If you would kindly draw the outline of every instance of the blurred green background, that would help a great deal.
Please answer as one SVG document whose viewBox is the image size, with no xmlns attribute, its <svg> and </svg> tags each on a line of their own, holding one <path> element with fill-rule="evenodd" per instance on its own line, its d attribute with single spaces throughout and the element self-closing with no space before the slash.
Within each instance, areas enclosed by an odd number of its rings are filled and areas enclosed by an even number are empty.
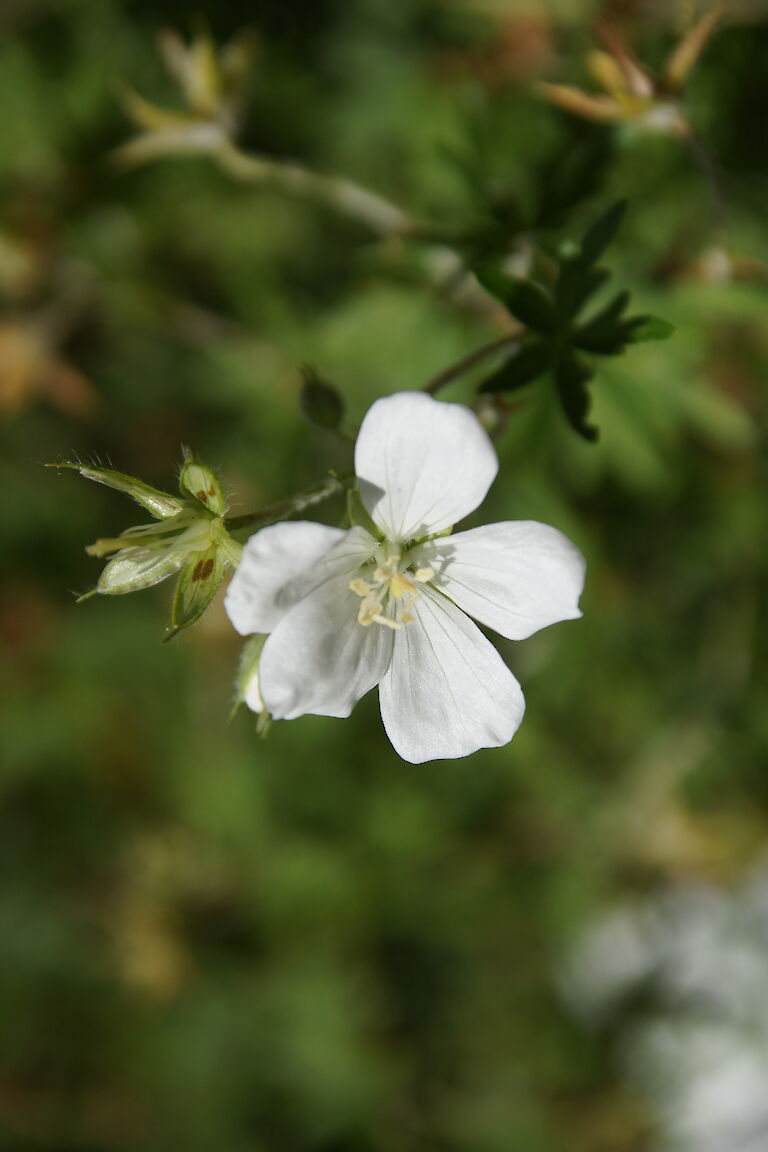
<svg viewBox="0 0 768 1152">
<path fill-rule="evenodd" d="M 0 1149 L 23 1152 L 262 1152 L 628 1152 L 668 1146 L 663 1112 L 624 1075 L 621 1052 L 653 996 L 637 997 L 600 1030 L 584 1024 L 562 996 L 558 975 L 577 939 L 609 908 L 690 883 L 728 892 L 765 851 L 768 822 L 766 368 L 765 102 L 768 12 L 757 3 L 735 4 L 688 85 L 687 110 L 721 171 L 728 232 L 714 226 L 710 189 L 686 148 L 673 138 L 579 127 L 531 94 L 537 78 L 582 83 L 595 19 L 608 16 L 653 66 L 703 7 L 692 3 L 505 3 L 486 0 L 200 0 L 5 0 L 0 8 L 0 477 L 2 492 L 0 871 Z M 300 364 L 310 362 L 342 390 L 353 423 L 377 396 L 423 383 L 499 330 L 424 281 L 415 253 L 319 206 L 235 183 L 200 157 L 119 170 L 109 154 L 132 134 L 118 97 L 126 84 L 167 107 L 178 99 L 154 49 L 160 27 L 194 31 L 202 18 L 218 40 L 249 26 L 257 42 L 240 137 L 243 147 L 352 177 L 437 223 L 466 221 L 476 208 L 457 155 L 512 186 L 580 131 L 602 133 L 612 149 L 604 176 L 567 226 L 577 231 L 616 196 L 629 196 L 630 213 L 608 261 L 641 306 L 675 323 L 678 335 L 604 364 L 592 389 L 599 444 L 579 442 L 540 386 L 524 394 L 498 444 L 502 467 L 482 519 L 538 518 L 565 530 L 589 559 L 583 618 L 501 650 L 525 689 L 529 713 L 511 745 L 460 761 L 409 766 L 390 750 L 371 694 L 347 721 L 305 717 L 258 739 L 250 713 L 226 723 L 240 646 L 218 601 L 194 630 L 161 647 L 170 588 L 74 605 L 100 572 L 83 545 L 144 519 L 126 499 L 41 463 L 94 454 L 163 488 L 171 487 L 183 442 L 220 470 L 237 512 L 251 510 L 349 465 L 349 447 L 305 422 L 299 409 Z M 317 516 L 337 523 L 343 509 L 329 502 Z M 468 399 L 471 380 L 444 394 Z"/>
</svg>

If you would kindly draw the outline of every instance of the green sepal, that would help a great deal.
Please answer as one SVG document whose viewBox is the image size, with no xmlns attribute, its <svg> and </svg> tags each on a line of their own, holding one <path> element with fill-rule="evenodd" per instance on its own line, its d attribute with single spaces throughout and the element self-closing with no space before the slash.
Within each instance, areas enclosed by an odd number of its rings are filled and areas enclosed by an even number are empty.
<svg viewBox="0 0 768 1152">
<path fill-rule="evenodd" d="M 143 507 L 156 519 L 164 519 L 176 514 L 184 508 L 185 504 L 184 500 L 178 497 L 161 491 L 134 477 L 112 470 L 81 465 L 76 462 L 65 461 L 46 465 L 54 468 L 75 470 L 86 478 L 127 494 Z"/>
<path fill-rule="evenodd" d="M 226 504 L 222 488 L 216 474 L 206 465 L 195 457 L 188 448 L 184 448 L 184 457 L 179 476 L 179 486 L 182 493 L 195 499 L 215 515 L 220 516 L 226 512 Z"/>
<path fill-rule="evenodd" d="M 510 277 L 492 267 L 483 266 L 473 269 L 482 286 L 504 305 L 513 316 L 526 326 L 536 331 L 549 332 L 553 331 L 557 325 L 557 314 L 549 294 L 539 285 L 531 280 Z"/>
<path fill-rule="evenodd" d="M 311 367 L 307 366 L 302 369 L 303 383 L 300 395 L 300 404 L 303 414 L 310 423 L 329 431 L 338 431 L 344 418 L 345 410 L 344 399 L 336 388 L 324 380 Z"/>
<path fill-rule="evenodd" d="M 479 390 L 480 394 L 508 392 L 516 390 L 527 385 L 546 372 L 550 365 L 552 357 L 551 348 L 540 341 L 536 340 L 521 346 L 489 377 L 481 384 Z"/>
<path fill-rule="evenodd" d="M 555 383 L 565 415 L 574 430 L 586 440 L 593 442 L 598 439 L 598 430 L 586 420 L 592 403 L 586 386 L 594 374 L 592 369 L 573 353 L 569 352 L 557 364 L 554 371 Z"/>
<path fill-rule="evenodd" d="M 659 317 L 652 315 L 644 315 L 631 318 L 624 323 L 624 341 L 630 344 L 668 340 L 676 331 L 675 326 Z"/>
<path fill-rule="evenodd" d="M 143 590 L 150 587 L 175 574 L 184 563 L 187 553 L 182 549 L 167 548 L 163 549 L 136 547 L 125 547 L 111 560 L 107 563 L 102 571 L 96 586 L 96 591 L 101 594 L 110 595 L 120 595 Z"/>
<path fill-rule="evenodd" d="M 230 721 L 234 717 L 245 700 L 247 688 L 253 676 L 258 673 L 258 664 L 267 636 L 259 634 L 249 637 L 242 649 L 234 685 L 235 695 L 229 717 Z"/>
<path fill-rule="evenodd" d="M 358 526 L 363 528 L 377 540 L 383 539 L 383 534 L 370 515 L 364 505 L 358 487 L 347 490 L 347 514 L 351 526 Z"/>
<path fill-rule="evenodd" d="M 208 549 L 190 554 L 181 571 L 174 595 L 171 616 L 171 628 L 163 642 L 171 640 L 174 636 L 197 621 L 211 602 L 222 580 L 225 569 L 225 562 L 218 544 L 212 544 Z"/>
</svg>

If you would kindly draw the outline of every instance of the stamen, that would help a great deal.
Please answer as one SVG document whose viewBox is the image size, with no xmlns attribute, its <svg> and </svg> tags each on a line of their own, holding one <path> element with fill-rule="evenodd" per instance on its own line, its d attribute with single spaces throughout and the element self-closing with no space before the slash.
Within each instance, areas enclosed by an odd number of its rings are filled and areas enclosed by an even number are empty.
<svg viewBox="0 0 768 1152">
<path fill-rule="evenodd" d="M 402 573 L 397 572 L 390 578 L 390 589 L 394 597 L 398 599 L 406 595 L 406 593 L 415 593 L 415 588 L 411 580 Z"/>
<path fill-rule="evenodd" d="M 410 609 L 420 597 L 415 582 L 425 583 L 434 576 L 434 570 L 430 567 L 419 568 L 415 573 L 400 571 L 401 557 L 400 552 L 393 552 L 370 573 L 370 568 L 366 572 L 368 580 L 356 576 L 347 587 L 362 599 L 357 616 L 358 623 L 365 628 L 376 623 L 396 631 L 404 625 L 412 622 L 414 617 Z"/>
<path fill-rule="evenodd" d="M 377 614 L 372 619 L 377 623 L 386 626 L 393 630 L 396 630 L 402 627 L 401 621 L 381 614 Z"/>
<path fill-rule="evenodd" d="M 365 627 L 370 626 L 374 621 L 378 619 L 382 611 L 383 604 L 373 595 L 369 595 L 363 600 L 358 611 L 358 623 Z"/>
</svg>

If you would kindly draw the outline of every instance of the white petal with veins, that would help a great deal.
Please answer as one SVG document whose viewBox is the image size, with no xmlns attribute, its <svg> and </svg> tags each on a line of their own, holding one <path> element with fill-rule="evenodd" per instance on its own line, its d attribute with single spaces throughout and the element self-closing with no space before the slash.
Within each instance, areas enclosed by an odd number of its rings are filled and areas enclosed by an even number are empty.
<svg viewBox="0 0 768 1152">
<path fill-rule="evenodd" d="M 441 531 L 460 521 L 481 503 L 497 473 L 498 463 L 494 448 L 474 413 L 465 406 L 440 402 L 423 393 L 405 391 L 374 402 L 362 423 L 355 448 L 355 464 L 362 500 L 368 512 L 390 541 L 404 541 Z"/>
<path fill-rule="evenodd" d="M 380 685 L 380 706 L 383 723 L 394 748 L 403 759 L 415 764 L 434 759 L 462 757 L 483 748 L 504 745 L 512 738 L 522 719 L 525 707 L 522 689 L 495 649 L 463 612 L 441 595 L 426 587 L 422 598 L 414 605 L 414 622 L 395 633 L 391 664 Z"/>
<path fill-rule="evenodd" d="M 584 585 L 585 561 L 578 549 L 556 528 L 533 521 L 511 521 L 484 526 L 425 544 L 419 548 L 419 557 L 436 569 L 435 585 L 471 616 L 509 639 L 522 640 L 548 625 L 582 616 L 577 604 Z"/>
<path fill-rule="evenodd" d="M 313 569 L 345 535 L 344 531 L 312 522 L 284 522 L 268 526 L 251 536 L 244 547 L 242 560 L 228 588 L 225 599 L 225 608 L 235 629 L 242 635 L 270 632 L 281 618 L 303 595 L 304 589 L 298 578 Z"/>
<path fill-rule="evenodd" d="M 348 716 L 359 699 L 377 684 L 387 669 L 392 651 L 393 630 L 376 626 L 362 628 L 357 619 L 359 598 L 348 588 L 353 570 L 333 576 L 303 598 L 280 622 L 265 643 L 259 666 L 261 696 L 274 719 L 294 719 L 307 713 L 340 717 Z"/>
</svg>

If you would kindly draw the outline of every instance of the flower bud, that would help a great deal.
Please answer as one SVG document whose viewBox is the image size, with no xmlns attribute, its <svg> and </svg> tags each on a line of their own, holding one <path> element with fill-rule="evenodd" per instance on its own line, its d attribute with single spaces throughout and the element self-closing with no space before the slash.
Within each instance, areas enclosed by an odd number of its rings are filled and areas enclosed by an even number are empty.
<svg viewBox="0 0 768 1152">
<path fill-rule="evenodd" d="M 196 621 L 210 603 L 225 573 L 236 569 L 243 549 L 229 534 L 223 517 L 226 507 L 221 486 L 214 472 L 185 449 L 179 483 L 180 495 L 176 496 L 156 489 L 137 478 L 108 469 L 66 462 L 51 466 L 75 470 L 85 477 L 127 494 L 149 512 L 156 522 L 128 528 L 118 536 L 101 538 L 86 548 L 87 554 L 98 557 L 110 557 L 93 591 L 80 598 L 85 599 L 95 594 L 120 595 L 142 590 L 180 572 L 173 602 L 169 639 Z"/>
</svg>

